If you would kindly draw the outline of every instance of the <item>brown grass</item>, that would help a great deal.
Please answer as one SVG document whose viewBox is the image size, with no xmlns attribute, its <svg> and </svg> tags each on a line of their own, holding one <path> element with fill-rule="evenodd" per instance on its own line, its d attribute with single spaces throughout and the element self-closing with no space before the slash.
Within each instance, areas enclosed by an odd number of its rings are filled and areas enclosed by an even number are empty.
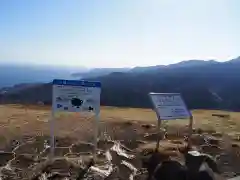
<svg viewBox="0 0 240 180">
<path fill-rule="evenodd" d="M 51 117 L 51 107 L 47 106 L 33 106 L 11 105 L 0 105 L 0 132 L 3 136 L 0 137 L 0 142 L 6 142 L 7 140 L 20 135 L 49 135 L 49 122 L 48 122 Z M 235 137 L 233 138 L 238 138 L 240 130 L 240 113 L 236 112 L 210 111 L 212 110 L 196 110 L 192 111 L 194 119 L 194 128 L 201 128 L 207 130 L 221 132 L 223 131 L 228 134 Z M 129 122 L 136 122 L 157 124 L 155 113 L 150 109 L 128 108 L 102 107 L 101 110 L 100 121 L 103 122 L 119 123 L 128 121 Z M 79 137 L 79 133 L 87 130 L 92 131 L 92 126 L 93 121 L 87 119 L 85 114 L 81 115 L 76 113 L 58 113 L 56 116 L 55 126 L 56 124 L 56 134 L 60 136 L 64 136 L 69 135 Z M 166 124 L 174 126 L 184 126 L 188 124 L 189 120 L 178 120 L 165 122 L 162 125 Z M 217 118 L 212 116 L 212 114 L 230 114 L 230 120 Z"/>
<path fill-rule="evenodd" d="M 44 132 L 48 130 L 48 121 L 51 117 L 51 107 L 45 106 L 33 106 L 11 105 L 0 105 L 0 131 L 4 132 L 8 131 L 14 134 L 20 132 L 24 133 L 37 132 L 41 130 Z M 240 130 L 240 113 L 236 112 L 228 112 L 212 110 L 195 110 L 192 111 L 194 119 L 194 128 L 200 128 L 214 130 L 221 132 L 223 130 L 228 133 L 233 134 L 237 134 Z M 156 115 L 151 109 L 129 108 L 106 107 L 102 107 L 101 110 L 100 119 L 103 121 L 121 122 L 122 121 L 137 121 L 156 124 Z M 85 120 L 86 114 L 84 114 L 81 118 L 81 114 L 73 113 L 58 113 L 56 116 L 58 121 L 58 125 L 65 127 L 66 124 L 68 127 L 80 125 L 82 120 Z M 177 120 L 173 121 L 163 122 L 172 125 L 187 125 L 189 120 Z M 214 114 L 230 114 L 230 119 L 223 119 L 211 116 Z"/>
</svg>

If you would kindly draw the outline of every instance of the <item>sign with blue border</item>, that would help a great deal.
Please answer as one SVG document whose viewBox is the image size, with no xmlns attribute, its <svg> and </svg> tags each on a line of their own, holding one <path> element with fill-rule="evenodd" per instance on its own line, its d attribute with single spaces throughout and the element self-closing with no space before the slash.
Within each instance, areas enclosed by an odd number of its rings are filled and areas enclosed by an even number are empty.
<svg viewBox="0 0 240 180">
<path fill-rule="evenodd" d="M 101 82 L 96 81 L 92 81 L 78 80 L 68 80 L 57 79 L 53 80 L 53 85 L 59 85 L 72 86 L 76 86 L 91 87 L 96 87 L 101 88 Z"/>
<path fill-rule="evenodd" d="M 55 79 L 52 83 L 53 85 L 53 89 L 52 106 L 54 111 L 77 112 L 85 111 L 97 113 L 100 111 L 100 102 L 101 86 L 101 82 L 96 81 L 74 80 Z"/>
</svg>

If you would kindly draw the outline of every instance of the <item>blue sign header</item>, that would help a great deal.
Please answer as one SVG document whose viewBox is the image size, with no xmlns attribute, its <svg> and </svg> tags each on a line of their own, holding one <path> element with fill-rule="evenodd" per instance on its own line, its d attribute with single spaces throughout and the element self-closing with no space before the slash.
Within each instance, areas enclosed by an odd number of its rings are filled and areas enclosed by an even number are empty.
<svg viewBox="0 0 240 180">
<path fill-rule="evenodd" d="M 96 81 L 92 81 L 78 80 L 68 80 L 58 79 L 54 79 L 53 81 L 53 85 L 60 85 L 73 86 L 77 86 L 92 87 L 96 87 L 101 88 L 101 82 Z"/>
</svg>

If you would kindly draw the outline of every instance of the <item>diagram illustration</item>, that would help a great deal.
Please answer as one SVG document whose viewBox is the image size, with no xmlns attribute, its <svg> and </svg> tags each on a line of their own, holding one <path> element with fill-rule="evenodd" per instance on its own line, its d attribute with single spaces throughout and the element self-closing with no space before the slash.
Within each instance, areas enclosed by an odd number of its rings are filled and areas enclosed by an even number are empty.
<svg viewBox="0 0 240 180">
<path fill-rule="evenodd" d="M 78 98 L 72 98 L 71 101 L 72 106 L 78 108 L 80 108 L 82 106 L 83 102 L 84 101 Z"/>
</svg>

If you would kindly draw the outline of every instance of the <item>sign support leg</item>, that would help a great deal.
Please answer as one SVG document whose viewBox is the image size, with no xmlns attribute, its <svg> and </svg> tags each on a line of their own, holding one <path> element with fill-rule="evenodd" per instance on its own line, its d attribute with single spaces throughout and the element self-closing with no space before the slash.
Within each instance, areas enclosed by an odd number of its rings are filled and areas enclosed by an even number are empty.
<svg viewBox="0 0 240 180">
<path fill-rule="evenodd" d="M 160 131 L 161 125 L 161 120 L 159 116 L 158 117 L 158 124 L 157 129 L 158 127 L 157 132 L 157 140 L 156 147 L 156 151 L 158 151 L 161 137 L 161 129 Z"/>
<path fill-rule="evenodd" d="M 95 115 L 95 121 L 94 136 L 94 146 L 93 159 L 95 163 L 97 159 L 97 149 L 98 139 L 97 141 L 98 137 L 99 121 L 100 117 L 99 119 L 99 113 L 98 113 L 96 114 Z"/>
<path fill-rule="evenodd" d="M 193 132 L 193 117 L 191 114 L 189 122 L 189 128 L 188 141 L 188 147 L 191 147 L 192 145 L 191 140 Z"/>
<path fill-rule="evenodd" d="M 224 142 L 224 149 L 226 149 L 227 153 L 231 154 L 230 153 L 230 152 L 232 149 L 231 143 L 231 139 L 227 133 L 225 127 L 229 127 L 228 126 L 227 122 L 230 120 L 230 117 L 223 117 L 222 120 L 222 137 L 224 138 L 222 138 Z"/>
<path fill-rule="evenodd" d="M 50 158 L 53 158 L 54 157 L 55 145 L 55 138 L 54 131 L 55 117 L 55 113 L 53 109 L 52 112 L 52 113 L 50 121 L 50 134 L 51 138 L 50 143 Z"/>
</svg>

